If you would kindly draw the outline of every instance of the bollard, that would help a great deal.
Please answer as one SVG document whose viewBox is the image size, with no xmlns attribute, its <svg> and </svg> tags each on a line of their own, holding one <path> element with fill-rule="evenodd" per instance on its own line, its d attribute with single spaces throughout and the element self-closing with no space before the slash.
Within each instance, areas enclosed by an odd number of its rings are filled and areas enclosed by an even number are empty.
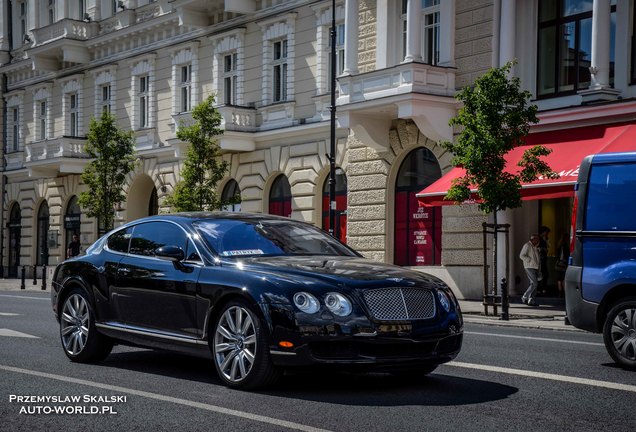
<svg viewBox="0 0 636 432">
<path fill-rule="evenodd" d="M 502 304 L 502 309 L 500 317 L 500 321 L 501 320 L 509 321 L 509 303 L 508 290 L 508 286 L 506 278 L 502 278 L 501 282 Z"/>
<path fill-rule="evenodd" d="M 42 285 L 41 290 L 45 290 L 47 289 L 46 272 L 46 265 L 43 265 L 42 276 Z"/>
<path fill-rule="evenodd" d="M 25 290 L 25 282 L 26 266 L 23 265 L 21 269 L 21 290 Z"/>
<path fill-rule="evenodd" d="M 34 265 L 33 268 L 33 285 L 37 285 L 37 281 L 36 277 L 37 269 L 36 265 Z"/>
</svg>

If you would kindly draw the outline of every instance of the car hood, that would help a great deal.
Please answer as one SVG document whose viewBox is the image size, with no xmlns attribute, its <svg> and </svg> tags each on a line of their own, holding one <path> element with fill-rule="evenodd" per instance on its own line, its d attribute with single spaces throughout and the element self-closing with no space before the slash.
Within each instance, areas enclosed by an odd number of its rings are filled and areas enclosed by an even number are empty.
<svg viewBox="0 0 636 432">
<path fill-rule="evenodd" d="M 271 257 L 248 258 L 241 261 L 245 270 L 263 272 L 273 277 L 278 275 L 287 279 L 297 280 L 301 277 L 307 281 L 320 282 L 338 286 L 347 286 L 351 288 L 371 288 L 391 286 L 447 287 L 441 280 L 428 274 L 393 265 L 381 263 L 367 259 L 354 257 L 324 256 L 277 256 Z"/>
</svg>

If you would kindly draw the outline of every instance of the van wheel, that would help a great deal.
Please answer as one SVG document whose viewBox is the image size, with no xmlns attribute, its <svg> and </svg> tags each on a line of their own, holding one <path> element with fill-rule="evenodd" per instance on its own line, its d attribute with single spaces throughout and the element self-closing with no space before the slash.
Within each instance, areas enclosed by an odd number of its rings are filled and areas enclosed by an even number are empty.
<svg viewBox="0 0 636 432">
<path fill-rule="evenodd" d="M 636 297 L 630 297 L 621 300 L 612 308 L 606 317 L 603 330 L 604 341 L 607 350 L 611 357 L 619 364 L 624 367 L 632 369 L 636 369 Z"/>
</svg>

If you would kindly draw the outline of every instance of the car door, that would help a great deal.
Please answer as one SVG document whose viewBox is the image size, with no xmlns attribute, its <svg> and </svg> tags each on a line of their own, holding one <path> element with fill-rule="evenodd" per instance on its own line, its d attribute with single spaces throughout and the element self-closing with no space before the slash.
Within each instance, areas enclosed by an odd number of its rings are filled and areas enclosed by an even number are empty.
<svg viewBox="0 0 636 432">
<path fill-rule="evenodd" d="M 157 248 L 164 246 L 179 246 L 184 252 L 184 256 L 192 246 L 185 231 L 177 224 L 164 221 L 151 221 L 134 226 L 128 255 L 120 261 L 117 272 L 117 288 L 118 310 L 124 322 L 141 330 L 159 331 L 179 336 L 200 337 L 196 324 L 196 287 L 201 264 L 191 260 L 187 260 L 177 263 L 156 257 L 155 252 Z"/>
</svg>

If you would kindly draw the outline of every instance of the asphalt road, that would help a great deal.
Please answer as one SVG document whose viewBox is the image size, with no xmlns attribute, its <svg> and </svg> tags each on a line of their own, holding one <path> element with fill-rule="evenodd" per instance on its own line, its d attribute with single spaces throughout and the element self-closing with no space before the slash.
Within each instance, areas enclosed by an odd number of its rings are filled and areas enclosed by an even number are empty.
<svg viewBox="0 0 636 432">
<path fill-rule="evenodd" d="M 430 376 L 399 379 L 384 374 L 298 373 L 287 375 L 277 387 L 266 391 L 246 392 L 227 389 L 220 384 L 210 361 L 173 354 L 118 346 L 106 361 L 98 365 L 72 364 L 65 356 L 59 342 L 57 324 L 52 315 L 48 293 L 0 292 L 0 431 L 79 430 L 103 431 L 238 430 L 242 432 L 291 430 L 370 431 L 502 430 L 573 431 L 631 430 L 636 424 L 636 373 L 615 367 L 604 349 L 600 335 L 467 324 L 463 350 L 455 362 L 441 366 Z M 23 396 L 52 397 L 80 397 L 80 402 L 60 402 L 17 399 Z M 47 412 L 56 405 L 70 411 L 76 406 L 85 411 L 59 414 Z M 107 412 L 91 413 L 95 408 Z M 99 397 L 116 400 L 94 400 Z"/>
</svg>

